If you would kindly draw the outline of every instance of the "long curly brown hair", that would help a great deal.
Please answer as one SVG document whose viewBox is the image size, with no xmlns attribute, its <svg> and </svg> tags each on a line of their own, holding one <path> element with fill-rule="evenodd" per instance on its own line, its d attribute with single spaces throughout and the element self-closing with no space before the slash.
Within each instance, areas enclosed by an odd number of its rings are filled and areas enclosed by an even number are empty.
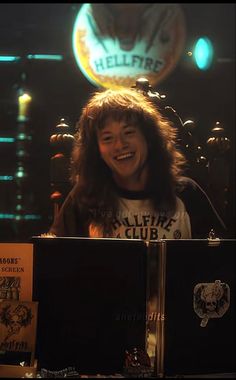
<svg viewBox="0 0 236 380">
<path fill-rule="evenodd" d="M 111 171 L 100 156 L 97 139 L 97 131 L 103 128 L 108 117 L 116 121 L 125 121 L 139 128 L 147 142 L 148 150 L 149 179 L 147 185 L 147 190 L 153 203 L 154 210 L 161 212 L 174 212 L 176 205 L 175 189 L 179 178 L 182 174 L 186 161 L 183 155 L 176 147 L 176 130 L 167 119 L 165 119 L 154 103 L 148 97 L 134 89 L 123 88 L 118 90 L 107 90 L 94 93 L 83 110 L 76 127 L 74 148 L 72 154 L 72 181 L 76 182 L 75 193 L 80 211 L 84 213 L 90 209 L 90 221 L 102 226 L 107 232 L 112 219 L 118 210 L 118 202 L 119 198 Z"/>
</svg>

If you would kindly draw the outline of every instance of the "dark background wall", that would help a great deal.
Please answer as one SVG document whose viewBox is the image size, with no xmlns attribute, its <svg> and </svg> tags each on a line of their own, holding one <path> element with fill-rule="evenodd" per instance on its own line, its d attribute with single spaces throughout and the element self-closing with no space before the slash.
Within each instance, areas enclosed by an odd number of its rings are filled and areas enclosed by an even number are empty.
<svg viewBox="0 0 236 380">
<path fill-rule="evenodd" d="M 25 58 L 27 54 L 43 53 L 48 54 L 60 54 L 64 57 L 63 61 L 30 61 L 25 59 L 12 63 L 0 63 L 0 136 L 15 136 L 17 128 L 17 90 L 21 85 L 22 72 L 26 79 L 24 84 L 29 90 L 32 96 L 30 119 L 27 127 L 32 138 L 29 150 L 28 168 L 29 178 L 27 192 L 31 212 L 41 216 L 39 221 L 23 223 L 22 232 L 17 231 L 16 223 L 12 220 L 0 220 L 0 240 L 4 241 L 25 239 L 30 236 L 46 231 L 52 220 L 52 206 L 50 200 L 50 163 L 51 151 L 49 139 L 61 117 L 63 117 L 71 127 L 72 132 L 83 106 L 96 88 L 83 76 L 76 64 L 72 50 L 72 31 L 74 21 L 81 4 L 32 4 L 28 3 L 14 4 L 0 4 L 0 55 L 18 55 Z M 187 40 L 183 55 L 173 72 L 153 89 L 165 94 L 169 103 L 176 109 L 183 120 L 192 119 L 197 123 L 195 131 L 203 147 L 216 121 L 220 121 L 231 141 L 230 162 L 231 171 L 229 204 L 226 218 L 230 229 L 234 234 L 235 218 L 235 205 L 234 201 L 235 179 L 234 173 L 235 161 L 235 4 L 195 4 L 181 3 L 186 19 Z M 191 49 L 196 37 L 206 35 L 212 40 L 215 50 L 214 64 L 208 71 L 200 71 L 191 63 L 186 54 Z M 13 212 L 16 198 L 14 181 L 6 183 L 0 182 L 0 213 Z M 13 173 L 16 165 L 15 144 L 0 144 L 1 174 Z"/>
</svg>

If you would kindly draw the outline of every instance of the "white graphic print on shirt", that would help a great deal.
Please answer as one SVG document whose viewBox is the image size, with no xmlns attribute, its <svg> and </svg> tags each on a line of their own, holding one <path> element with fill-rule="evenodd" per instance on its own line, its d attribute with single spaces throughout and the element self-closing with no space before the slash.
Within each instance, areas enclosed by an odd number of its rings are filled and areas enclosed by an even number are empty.
<svg viewBox="0 0 236 380">
<path fill-rule="evenodd" d="M 113 221 L 112 225 L 113 229 L 113 233 L 112 237 L 126 239 L 141 239 L 145 240 L 168 239 L 191 239 L 191 228 L 189 216 L 182 201 L 177 197 L 177 207 L 176 212 L 173 216 L 169 217 L 164 214 L 159 214 L 153 211 L 149 200 L 131 200 L 122 198 L 120 201 L 120 209 L 117 216 Z M 90 226 L 90 237 L 102 237 L 102 233 L 94 226 Z"/>
</svg>

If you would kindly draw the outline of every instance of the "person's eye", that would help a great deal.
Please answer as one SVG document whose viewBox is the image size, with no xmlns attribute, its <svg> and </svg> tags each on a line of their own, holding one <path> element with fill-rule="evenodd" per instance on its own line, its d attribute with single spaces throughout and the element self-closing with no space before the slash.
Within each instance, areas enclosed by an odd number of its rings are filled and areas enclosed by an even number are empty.
<svg viewBox="0 0 236 380">
<path fill-rule="evenodd" d="M 125 134 L 127 135 L 131 135 L 135 134 L 136 130 L 135 128 L 129 128 L 125 130 Z"/>
<path fill-rule="evenodd" d="M 113 138 L 112 135 L 105 135 L 101 137 L 101 142 L 103 143 L 107 143 L 111 142 Z"/>
</svg>

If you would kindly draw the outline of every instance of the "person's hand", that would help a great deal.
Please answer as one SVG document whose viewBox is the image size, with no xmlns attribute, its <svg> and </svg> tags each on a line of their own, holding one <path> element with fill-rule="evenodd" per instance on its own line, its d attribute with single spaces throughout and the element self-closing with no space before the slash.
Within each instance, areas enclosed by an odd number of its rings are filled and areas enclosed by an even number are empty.
<svg viewBox="0 0 236 380">
<path fill-rule="evenodd" d="M 54 238 L 57 236 L 55 234 L 48 232 L 46 233 L 44 233 L 40 235 L 40 237 L 47 238 Z"/>
</svg>

